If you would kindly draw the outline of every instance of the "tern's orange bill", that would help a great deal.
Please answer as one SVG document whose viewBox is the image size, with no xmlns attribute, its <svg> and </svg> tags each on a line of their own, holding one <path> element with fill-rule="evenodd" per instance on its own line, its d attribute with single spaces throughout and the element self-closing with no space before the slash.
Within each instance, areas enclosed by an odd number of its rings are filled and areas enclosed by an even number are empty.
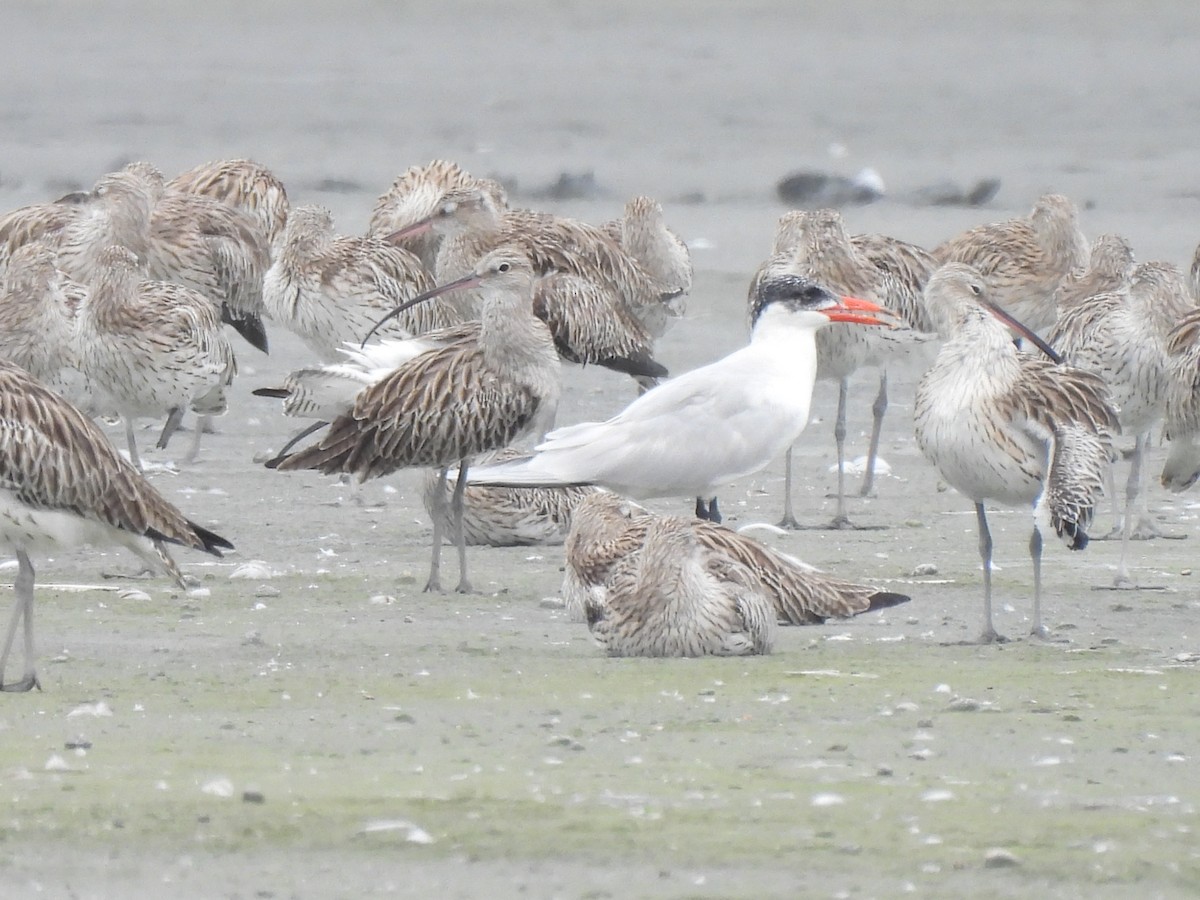
<svg viewBox="0 0 1200 900">
<path fill-rule="evenodd" d="M 891 314 L 886 308 L 870 301 L 850 296 L 840 296 L 839 305 L 820 311 L 833 321 L 872 325 L 886 325 L 890 327 L 895 327 L 889 323 L 874 317 L 873 313 Z"/>
</svg>

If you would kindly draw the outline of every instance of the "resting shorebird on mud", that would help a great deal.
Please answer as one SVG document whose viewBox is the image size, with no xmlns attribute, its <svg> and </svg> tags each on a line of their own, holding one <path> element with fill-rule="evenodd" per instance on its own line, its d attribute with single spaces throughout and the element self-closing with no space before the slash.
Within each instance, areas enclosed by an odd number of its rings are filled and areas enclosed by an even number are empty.
<svg viewBox="0 0 1200 900">
<path fill-rule="evenodd" d="M 1034 507 L 1035 521 L 1029 546 L 1034 570 L 1033 635 L 1046 636 L 1041 617 L 1042 527 L 1052 528 L 1073 550 L 1084 549 L 1097 498 L 1101 495 L 1113 435 L 1119 428 L 1102 379 L 1088 372 L 1060 364 L 1059 358 L 1045 343 L 1038 344 L 1050 358 L 1016 349 L 1009 328 L 1036 342 L 1036 336 L 990 301 L 984 281 L 972 268 L 960 264 L 946 264 L 932 276 L 926 288 L 926 302 L 955 324 L 935 363 L 918 384 L 915 406 L 915 428 L 918 445 L 946 482 L 975 503 L 984 581 L 984 623 L 981 642 L 1001 641 L 992 624 L 992 544 L 983 501 L 994 500 L 1009 505 Z"/>
<path fill-rule="evenodd" d="M 633 498 L 696 496 L 698 515 L 719 521 L 714 494 L 731 481 L 763 469 L 793 443 L 806 426 L 817 367 L 815 337 L 817 330 L 834 321 L 876 325 L 884 324 L 870 314 L 884 311 L 877 304 L 851 297 L 839 298 L 810 280 L 795 276 L 782 276 L 760 284 L 749 345 L 716 362 L 667 381 L 641 395 L 622 412 L 605 422 L 577 424 L 552 431 L 527 459 L 480 467 L 469 476 L 472 483 L 514 486 L 596 484 Z"/>
<path fill-rule="evenodd" d="M 598 492 L 582 500 L 575 509 L 566 546 L 566 569 L 562 592 L 571 618 L 585 622 L 609 655 L 669 656 L 734 655 L 768 652 L 772 627 L 777 622 L 792 625 L 821 624 L 829 618 L 845 618 L 907 602 L 909 597 L 832 577 L 743 535 L 712 522 L 651 514 L 631 501 L 609 492 Z"/>
</svg>

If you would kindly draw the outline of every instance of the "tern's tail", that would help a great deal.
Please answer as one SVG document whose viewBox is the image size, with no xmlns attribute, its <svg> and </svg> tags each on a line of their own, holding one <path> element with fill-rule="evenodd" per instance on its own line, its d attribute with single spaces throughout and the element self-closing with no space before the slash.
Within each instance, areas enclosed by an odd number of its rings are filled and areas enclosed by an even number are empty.
<svg viewBox="0 0 1200 900">
<path fill-rule="evenodd" d="M 563 487 L 584 486 L 590 483 L 554 470 L 547 466 L 543 455 L 535 454 L 502 462 L 473 466 L 468 471 L 467 483 L 506 487 Z"/>
</svg>

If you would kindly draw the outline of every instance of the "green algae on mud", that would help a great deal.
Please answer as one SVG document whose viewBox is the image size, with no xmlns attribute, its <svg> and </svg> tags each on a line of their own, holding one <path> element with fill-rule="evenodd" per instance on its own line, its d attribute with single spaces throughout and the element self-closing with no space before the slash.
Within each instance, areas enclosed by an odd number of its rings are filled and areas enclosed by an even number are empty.
<svg viewBox="0 0 1200 900">
<path fill-rule="evenodd" d="M 26 847 L 58 841 L 100 853 L 130 844 L 153 856 L 184 847 L 207 858 L 287 851 L 344 852 L 351 859 L 575 860 L 582 865 L 670 862 L 675 867 L 789 869 L 799 857 L 811 877 L 832 879 L 865 863 L 873 885 L 915 884 L 935 893 L 950 874 L 981 869 L 989 849 L 1003 847 L 1021 862 L 1010 870 L 988 872 L 989 884 L 1133 886 L 1146 883 L 1182 891 L 1199 884 L 1193 781 L 1179 778 L 1200 738 L 1200 708 L 1192 666 L 1149 662 L 1140 651 L 1019 643 L 998 647 L 940 646 L 890 638 L 882 615 L 828 629 L 786 629 L 773 656 L 752 659 L 612 660 L 600 657 L 582 629 L 525 597 L 445 598 L 398 594 L 394 603 L 371 604 L 360 578 L 337 577 L 321 584 L 320 602 L 295 602 L 307 579 L 288 577 L 270 604 L 297 603 L 265 629 L 250 585 L 149 615 L 145 601 L 109 603 L 83 651 L 46 669 L 47 693 L 5 698 L 0 764 L 8 794 L 0 859 L 18 867 Z M 387 831 L 364 831 L 371 822 L 412 821 L 432 838 L 433 844 L 405 844 Z M 47 597 L 41 627 L 73 629 L 63 605 Z M 175 633 L 160 653 L 143 641 L 173 618 Z M 99 700 L 111 715 L 90 715 Z"/>
</svg>

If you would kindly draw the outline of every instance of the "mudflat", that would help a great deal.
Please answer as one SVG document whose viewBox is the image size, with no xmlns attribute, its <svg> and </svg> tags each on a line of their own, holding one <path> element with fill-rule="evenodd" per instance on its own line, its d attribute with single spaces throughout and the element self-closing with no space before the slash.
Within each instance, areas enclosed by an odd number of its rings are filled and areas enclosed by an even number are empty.
<svg viewBox="0 0 1200 900">
<path fill-rule="evenodd" d="M 16 897 L 583 897 L 1194 896 L 1200 888 L 1197 665 L 1196 494 L 1167 495 L 1155 482 L 1165 450 L 1156 443 L 1150 459 L 1150 507 L 1163 529 L 1186 539 L 1138 542 L 1131 567 L 1143 591 L 1110 591 L 1120 546 L 1099 540 L 1079 554 L 1047 541 L 1044 591 L 1053 641 L 1030 640 L 1029 511 L 995 509 L 997 627 L 1011 643 L 976 647 L 982 594 L 973 511 L 924 461 L 911 435 L 914 371 L 894 373 L 876 496 L 851 500 L 858 531 L 805 530 L 763 538 L 821 568 L 910 593 L 911 603 L 852 621 L 782 631 L 774 655 L 757 659 L 607 660 L 551 600 L 561 580 L 562 548 L 472 549 L 476 596 L 422 594 L 431 528 L 419 499 L 423 472 L 406 472 L 351 490 L 319 474 L 270 472 L 257 463 L 295 429 L 274 403 L 249 394 L 309 360 L 301 343 L 275 328 L 270 357 L 242 348 L 232 407 L 194 465 L 173 465 L 187 441 L 155 454 L 153 481 L 193 518 L 233 540 L 239 550 L 222 561 L 176 553 L 202 587 L 184 594 L 164 579 L 105 578 L 137 567 L 132 556 L 92 549 L 37 562 L 42 693 L 3 696 L 0 705 L 0 895 Z M 848 226 L 932 245 L 966 227 L 1024 213 L 1044 189 L 1074 197 L 1088 236 L 1119 230 L 1142 258 L 1189 264 L 1197 242 L 1200 7 L 1180 2 L 1139 9 L 1118 3 L 770 3 L 404 3 L 11 3 L 0 103 L 0 204 L 5 210 L 73 190 L 131 159 L 149 159 L 170 175 L 207 159 L 250 155 L 277 171 L 294 203 L 326 204 L 345 233 L 364 229 L 374 199 L 406 166 L 440 156 L 509 181 L 516 202 L 602 222 L 636 192 L 655 195 L 692 249 L 697 275 L 688 315 L 663 338 L 660 357 L 677 373 L 743 344 L 745 289 L 785 207 L 774 195 L 777 179 L 802 168 L 850 176 L 870 166 L 888 188 L 883 200 L 844 210 Z M 813 527 L 832 518 L 834 384 L 818 383 L 812 423 L 797 448 L 797 513 Z M 628 378 L 569 368 L 559 423 L 612 415 L 634 396 Z M 730 486 L 720 499 L 733 526 L 776 521 L 782 508 L 782 464 Z M 934 207 L 912 199 L 919 187 L 997 177 L 1002 188 L 985 208 Z M 863 372 L 852 386 L 850 457 L 865 453 L 875 373 Z M 542 196 L 561 174 L 593 174 L 594 187 L 576 200 Z M 1112 523 L 1107 505 L 1096 517 L 1099 537 Z M 654 508 L 686 511 L 686 497 Z"/>
</svg>

